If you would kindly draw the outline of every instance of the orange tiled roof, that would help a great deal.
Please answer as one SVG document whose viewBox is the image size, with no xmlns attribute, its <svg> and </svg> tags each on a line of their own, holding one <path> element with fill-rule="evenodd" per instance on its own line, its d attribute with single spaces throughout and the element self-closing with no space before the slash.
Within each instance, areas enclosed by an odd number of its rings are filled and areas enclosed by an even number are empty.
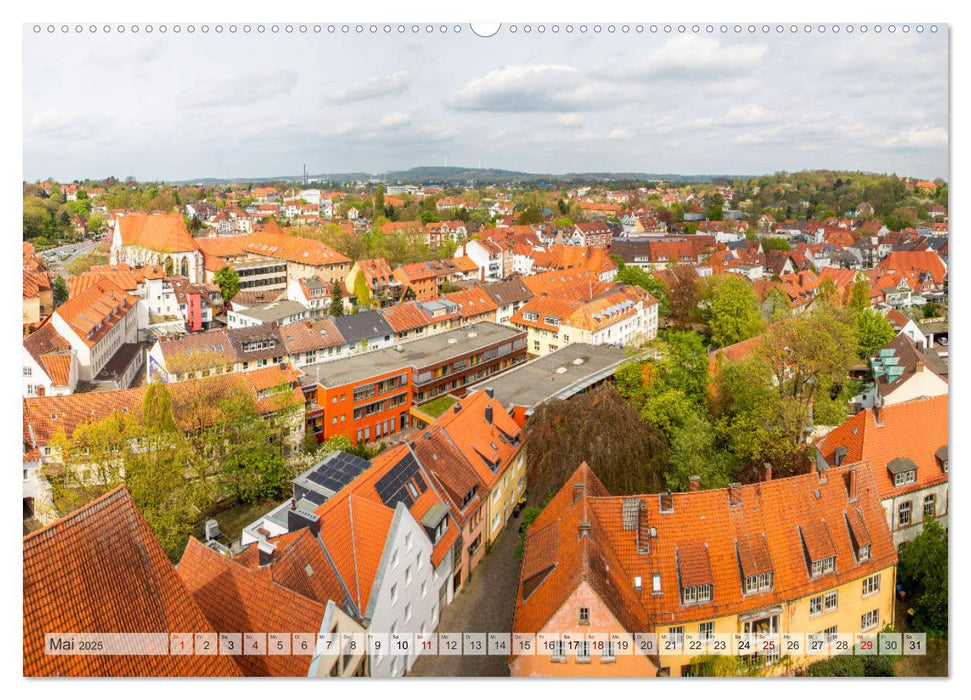
<svg viewBox="0 0 971 700">
<path fill-rule="evenodd" d="M 153 250 L 172 253 L 198 250 L 199 246 L 186 227 L 184 220 L 180 214 L 161 214 L 131 213 L 117 219 L 120 229 L 122 245 L 136 245 Z"/>
<path fill-rule="evenodd" d="M 114 283 L 105 279 L 99 279 L 83 292 L 59 306 L 55 312 L 89 347 L 94 347 L 128 312 L 132 311 L 139 300 L 136 296 L 130 295 Z"/>
<path fill-rule="evenodd" d="M 249 252 L 311 266 L 319 266 L 349 263 L 350 259 L 342 255 L 320 241 L 286 234 L 272 221 L 260 231 L 249 234 L 244 248 Z"/>
<path fill-rule="evenodd" d="M 25 443 L 39 446 L 49 445 L 56 432 L 63 431 L 69 437 L 79 424 L 105 418 L 119 411 L 139 414 L 148 386 L 113 391 L 91 392 L 59 396 L 29 397 L 24 399 L 24 411 Z M 248 372 L 228 374 L 167 385 L 172 396 L 174 417 L 179 421 L 180 409 L 187 408 L 193 400 L 242 388 L 254 394 L 261 389 L 272 388 L 284 382 L 297 382 L 297 371 L 290 369 L 284 370 L 276 365 Z M 272 398 L 257 402 L 257 407 L 266 414 L 280 409 Z M 303 397 L 300 388 L 295 387 L 288 405 L 303 405 Z"/>
<path fill-rule="evenodd" d="M 189 541 L 176 571 L 197 604 L 217 632 L 241 632 L 318 633 L 324 616 L 324 606 L 273 581 L 263 569 L 248 568 L 207 547 L 193 537 Z M 301 655 L 242 655 L 233 657 L 245 675 L 261 677 L 298 677 L 307 675 L 312 657 Z"/>
<path fill-rule="evenodd" d="M 152 265 L 135 268 L 125 264 L 93 266 L 88 270 L 80 275 L 72 275 L 68 280 L 69 298 L 73 298 L 86 290 L 101 279 L 107 279 L 125 291 L 133 291 L 147 279 L 161 279 L 165 277 L 164 271 L 161 267 Z"/>
<path fill-rule="evenodd" d="M 835 451 L 838 446 L 846 447 L 847 453 L 841 464 L 867 462 L 872 470 L 880 497 L 885 499 L 947 481 L 947 476 L 935 455 L 939 449 L 948 445 L 948 395 L 942 395 L 885 406 L 878 410 L 866 409 L 833 430 L 816 443 L 821 456 L 831 465 L 835 465 Z M 889 463 L 898 458 L 910 459 L 916 466 L 916 481 L 912 484 L 896 487 L 888 468 Z"/>
<path fill-rule="evenodd" d="M 432 319 L 428 315 L 415 301 L 408 301 L 380 310 L 381 314 L 395 332 L 399 333 L 424 327 L 432 323 Z"/>
<path fill-rule="evenodd" d="M 937 285 L 943 284 L 947 269 L 939 255 L 933 251 L 896 251 L 891 253 L 878 264 L 876 268 L 890 274 L 906 274 L 916 277 L 922 272 L 929 273 Z"/>
<path fill-rule="evenodd" d="M 434 421 L 433 425 L 440 427 L 475 470 L 480 479 L 491 489 L 518 452 L 521 429 L 496 399 L 488 397 L 484 391 L 475 391 L 468 395 Z M 490 424 L 485 418 L 486 408 L 491 406 L 493 420 Z M 495 470 L 489 466 L 495 464 Z"/>
<path fill-rule="evenodd" d="M 459 256 L 461 257 L 454 258 L 452 262 L 460 272 L 467 273 L 477 272 L 479 266 L 467 256 Z"/>
<path fill-rule="evenodd" d="M 320 537 L 331 556 L 338 574 L 346 584 L 356 609 L 366 616 L 375 579 L 395 512 L 383 504 L 355 494 L 351 488 L 346 488 L 320 506 L 315 512 L 320 518 Z"/>
<path fill-rule="evenodd" d="M 599 495 L 592 488 L 575 489 L 570 479 L 531 527 L 525 551 L 529 558 L 533 533 L 553 523 L 561 529 L 555 566 L 547 579 L 539 583 L 524 602 L 521 584 L 514 630 L 536 631 L 550 618 L 549 612 L 575 588 L 577 576 L 553 578 L 558 568 L 568 572 L 583 553 L 574 551 L 585 546 L 599 556 L 586 558 L 587 571 L 610 576 L 617 583 L 600 594 L 622 600 L 624 605 L 608 605 L 618 616 L 627 615 L 631 622 L 623 622 L 629 631 L 645 629 L 739 613 L 804 597 L 872 574 L 896 563 L 896 554 L 872 472 L 863 467 L 855 470 L 857 500 L 849 496 L 849 473 L 832 473 L 823 481 L 814 473 L 734 488 L 734 500 L 727 489 L 671 494 L 663 510 L 659 494 L 622 497 Z M 763 569 L 771 561 L 773 588 L 764 592 L 743 594 L 742 568 Z M 712 583 L 711 601 L 683 605 L 680 588 L 685 577 L 696 583 Z M 858 562 L 847 522 L 864 525 L 871 539 L 871 558 Z M 808 547 L 816 557 L 835 556 L 835 571 L 812 578 Z M 655 593 L 652 584 L 655 575 L 660 576 L 660 591 Z M 737 543 L 744 542 L 745 555 L 741 560 Z M 643 610 L 645 620 L 632 613 Z M 635 584 L 635 576 L 641 580 L 640 591 Z"/>
<path fill-rule="evenodd" d="M 445 294 L 444 298 L 458 305 L 462 318 L 469 318 L 484 314 L 495 312 L 499 306 L 496 303 L 486 291 L 479 286 L 476 286 L 469 289 L 462 290 Z"/>
<path fill-rule="evenodd" d="M 279 331 L 288 353 L 295 353 L 335 346 L 344 345 L 344 338 L 331 318 L 322 318 L 317 320 L 309 320 L 280 326 Z"/>
<path fill-rule="evenodd" d="M 119 487 L 70 514 L 23 538 L 23 614 L 24 676 L 238 676 L 241 672 L 229 656 L 173 655 L 151 657 L 100 655 L 49 655 L 44 653 L 45 632 L 131 633 L 211 632 L 215 631 L 190 594 L 124 487 Z"/>
</svg>

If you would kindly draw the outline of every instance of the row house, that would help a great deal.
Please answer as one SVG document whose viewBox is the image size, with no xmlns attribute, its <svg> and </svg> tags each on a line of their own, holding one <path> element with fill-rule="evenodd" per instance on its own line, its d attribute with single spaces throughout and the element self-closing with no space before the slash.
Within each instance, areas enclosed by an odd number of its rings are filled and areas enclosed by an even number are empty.
<svg viewBox="0 0 971 700">
<path fill-rule="evenodd" d="M 891 532 L 896 547 L 915 538 L 929 519 L 936 519 L 946 530 L 948 526 L 948 395 L 939 395 L 862 411 L 830 432 L 816 443 L 818 464 L 834 479 L 853 469 L 872 472 L 885 515 L 885 521 Z"/>
<path fill-rule="evenodd" d="M 41 256 L 36 255 L 32 244 L 24 242 L 23 247 L 22 267 L 23 271 L 23 330 L 25 335 L 37 328 L 42 322 L 48 318 L 53 310 L 53 283 L 45 262 Z"/>
<path fill-rule="evenodd" d="M 401 298 L 403 287 L 401 280 L 395 277 L 390 266 L 384 258 L 357 260 L 351 267 L 344 281 L 345 286 L 353 295 L 357 295 L 357 286 L 359 276 L 366 288 L 372 303 L 377 306 L 391 306 Z"/>
<path fill-rule="evenodd" d="M 137 305 L 139 300 L 108 280 L 98 280 L 82 293 L 67 301 L 55 310 L 49 321 L 52 330 L 69 345 L 77 360 L 77 376 L 79 381 L 92 382 L 124 346 L 137 346 L 138 333 Z M 141 359 L 140 351 L 136 356 L 137 360 Z"/>
<path fill-rule="evenodd" d="M 492 282 L 501 280 L 504 275 L 504 250 L 502 246 L 490 240 L 484 239 L 480 240 L 472 240 L 464 243 L 457 249 L 454 257 L 467 257 L 474 262 L 478 271 L 477 276 L 480 282 Z"/>
<path fill-rule="evenodd" d="M 510 279 L 510 280 L 482 285 L 480 288 L 488 294 L 496 304 L 495 319 L 498 323 L 508 323 L 514 313 L 524 306 L 534 295 L 521 279 Z"/>
<path fill-rule="evenodd" d="M 355 445 L 379 442 L 393 437 L 409 426 L 409 412 L 412 406 L 446 394 L 462 396 L 466 387 L 507 369 L 526 359 L 526 333 L 493 323 L 484 322 L 425 337 L 370 353 L 304 367 L 303 388 L 308 399 L 307 428 L 322 442 L 336 435 L 344 435 Z"/>
<path fill-rule="evenodd" d="M 425 236 L 425 244 L 432 248 L 436 248 L 444 242 L 451 242 L 456 243 L 460 242 L 468 237 L 468 231 L 464 222 L 460 221 L 446 221 L 442 222 L 433 222 L 429 223 L 424 226 Z"/>
<path fill-rule="evenodd" d="M 79 365 L 76 352 L 71 346 L 54 328 L 52 324 L 46 323 L 23 340 L 22 371 L 22 397 L 72 394 L 78 385 Z"/>
<path fill-rule="evenodd" d="M 460 318 L 459 325 L 468 325 L 478 323 L 482 321 L 497 321 L 496 314 L 498 307 L 496 302 L 486 291 L 483 287 L 478 285 L 471 288 L 449 293 L 442 297 L 447 301 L 457 306 Z"/>
<path fill-rule="evenodd" d="M 214 284 L 193 284 L 182 278 L 175 277 L 170 279 L 170 287 L 188 332 L 196 332 L 206 330 L 212 327 L 213 320 L 222 310 L 224 305 L 219 287 Z M 150 297 L 154 294 L 150 283 L 147 290 Z M 157 295 L 160 299 L 165 293 L 164 288 Z"/>
<path fill-rule="evenodd" d="M 310 310 L 301 303 L 285 299 L 262 304 L 244 305 L 235 302 L 227 314 L 227 328 L 232 329 L 260 326 L 267 324 L 282 325 L 298 322 L 310 318 Z"/>
<path fill-rule="evenodd" d="M 699 265 L 705 263 L 713 252 L 723 248 L 725 244 L 718 244 L 713 236 L 697 235 L 686 237 L 644 238 L 642 239 L 616 238 L 611 241 L 610 254 L 619 256 L 625 264 L 638 267 L 648 272 L 658 269 L 685 264 Z"/>
<path fill-rule="evenodd" d="M 605 249 L 609 248 L 612 237 L 612 233 L 611 229 L 602 223 L 592 222 L 590 223 L 577 223 L 565 238 L 565 242 L 575 246 L 584 246 L 601 248 Z"/>
<path fill-rule="evenodd" d="M 874 634 L 893 622 L 896 554 L 873 474 L 867 469 L 819 472 L 772 480 L 770 467 L 761 483 L 702 491 L 696 476 L 689 492 L 611 496 L 590 468 L 583 462 L 530 526 L 526 539 L 512 632 L 559 634 L 656 633 L 663 643 L 652 651 L 621 655 L 613 643 L 596 649 L 587 641 L 568 646 L 561 641 L 548 652 L 510 657 L 512 676 L 682 676 L 691 674 L 691 641 L 712 641 L 716 635 L 761 635 L 776 642 L 774 648 L 753 644 L 751 663 L 769 666 L 780 661 L 781 635 L 787 633 L 806 634 L 823 643 L 834 642 L 840 634 Z"/>
<path fill-rule="evenodd" d="M 462 318 L 458 305 L 445 299 L 440 300 L 403 302 L 382 310 L 381 314 L 394 331 L 396 342 L 405 342 L 429 335 L 443 332 L 459 326 Z"/>
<path fill-rule="evenodd" d="M 533 355 L 544 355 L 574 342 L 581 342 L 596 345 L 607 344 L 621 346 L 632 344 L 638 345 L 656 337 L 658 328 L 658 302 L 647 292 L 637 287 L 615 287 L 610 290 L 593 295 L 578 294 L 556 293 L 536 295 L 510 318 L 510 324 L 527 331 L 529 350 Z"/>
<path fill-rule="evenodd" d="M 611 281 L 616 277 L 617 265 L 605 248 L 590 246 L 579 246 L 556 244 L 551 244 L 547 250 L 541 249 L 533 249 L 530 254 L 532 259 L 531 273 L 536 274 L 553 270 L 583 270 L 593 273 L 602 281 Z"/>
<path fill-rule="evenodd" d="M 329 314 L 332 301 L 332 296 L 335 283 L 328 283 L 317 276 L 312 276 L 305 278 L 292 280 L 287 284 L 286 293 L 286 299 L 296 302 L 307 308 L 311 319 L 319 319 Z M 350 298 L 351 294 L 344 282 L 337 282 L 341 290 L 342 296 L 342 306 L 344 313 L 350 313 L 353 307 Z"/>
</svg>

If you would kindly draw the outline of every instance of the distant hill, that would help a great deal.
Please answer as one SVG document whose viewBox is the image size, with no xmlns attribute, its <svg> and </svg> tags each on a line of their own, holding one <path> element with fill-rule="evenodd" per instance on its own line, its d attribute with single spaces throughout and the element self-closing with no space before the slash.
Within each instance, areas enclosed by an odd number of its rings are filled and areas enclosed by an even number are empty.
<svg viewBox="0 0 971 700">
<path fill-rule="evenodd" d="M 687 175 L 672 173 L 609 172 L 533 173 L 503 169 L 451 166 L 419 166 L 404 170 L 398 170 L 381 173 L 352 172 L 336 173 L 318 173 L 307 176 L 314 179 L 343 182 L 377 180 L 393 184 L 408 183 L 417 185 L 430 184 L 458 184 L 473 182 L 478 184 L 503 183 L 563 183 L 578 184 L 614 181 L 662 181 L 676 183 L 695 183 L 738 178 L 747 178 L 751 175 L 707 174 Z M 263 182 L 299 181 L 302 175 L 241 178 L 203 178 L 180 180 L 177 184 L 188 183 L 211 184 Z"/>
</svg>

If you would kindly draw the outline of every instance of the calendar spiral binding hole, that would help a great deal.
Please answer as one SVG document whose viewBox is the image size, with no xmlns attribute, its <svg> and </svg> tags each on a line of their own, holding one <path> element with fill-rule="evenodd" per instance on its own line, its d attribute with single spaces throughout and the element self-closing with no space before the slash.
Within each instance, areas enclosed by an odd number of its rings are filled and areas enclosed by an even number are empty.
<svg viewBox="0 0 971 700">
<path fill-rule="evenodd" d="M 503 25 L 492 35 L 479 35 L 471 28 L 471 33 L 483 37 L 494 36 L 503 31 L 513 35 L 554 34 L 560 33 L 585 35 L 622 34 L 691 34 L 698 35 L 737 34 L 797 34 L 867 34 L 871 32 L 881 34 L 885 31 L 890 34 L 929 33 L 937 33 L 940 29 L 938 25 L 907 24 L 843 25 L 780 24 L 718 25 L 680 24 L 649 25 L 635 24 L 517 24 Z M 323 34 L 325 30 L 321 24 L 248 25 L 224 24 L 150 25 L 131 24 L 75 26 L 50 24 L 45 26 L 36 23 L 32 28 L 34 34 L 64 35 L 75 34 L 122 34 L 181 33 L 224 34 L 266 34 L 268 29 L 271 34 Z M 331 34 L 385 35 L 406 34 L 444 35 L 461 34 L 464 30 L 462 24 L 391 25 L 389 24 L 331 24 L 326 26 L 326 33 Z"/>
</svg>

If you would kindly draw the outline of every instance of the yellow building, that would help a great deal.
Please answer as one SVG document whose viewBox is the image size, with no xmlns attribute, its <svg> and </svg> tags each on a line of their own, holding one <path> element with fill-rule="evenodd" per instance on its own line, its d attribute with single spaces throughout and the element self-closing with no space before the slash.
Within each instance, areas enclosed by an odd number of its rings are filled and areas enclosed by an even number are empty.
<svg viewBox="0 0 971 700">
<path fill-rule="evenodd" d="M 768 467 L 761 483 L 702 491 L 695 476 L 688 492 L 611 497 L 587 465 L 583 463 L 531 526 L 526 541 L 514 633 L 616 633 L 615 625 L 597 626 L 592 610 L 605 606 L 628 634 L 655 633 L 657 645 L 645 651 L 660 675 L 690 675 L 692 659 L 707 655 L 755 655 L 754 663 L 769 665 L 781 660 L 802 665 L 825 657 L 808 655 L 808 640 L 825 643 L 834 654 L 843 643 L 851 653 L 858 633 L 875 634 L 893 623 L 896 553 L 872 472 L 868 467 L 828 470 L 773 481 Z M 524 661 L 515 657 L 509 663 L 515 675 L 603 675 L 595 664 L 577 664 L 567 671 L 542 667 L 556 660 Z M 581 582 L 592 582 L 595 605 L 564 613 L 563 606 L 580 591 Z M 788 650 L 784 644 L 802 639 L 802 649 Z M 640 666 L 630 675 L 645 675 Z"/>
</svg>

